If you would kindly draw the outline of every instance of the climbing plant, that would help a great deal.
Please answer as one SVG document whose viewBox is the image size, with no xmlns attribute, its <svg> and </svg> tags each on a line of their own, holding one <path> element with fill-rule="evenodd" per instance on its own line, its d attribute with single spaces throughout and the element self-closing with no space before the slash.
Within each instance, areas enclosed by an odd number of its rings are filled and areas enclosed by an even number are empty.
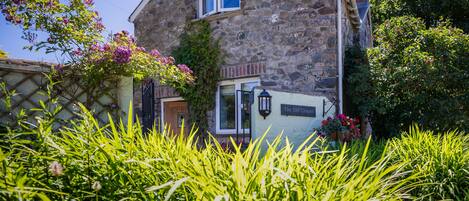
<svg viewBox="0 0 469 201">
<path fill-rule="evenodd" d="M 207 113 L 213 109 L 215 105 L 215 95 L 217 87 L 217 83 L 219 79 L 220 71 L 219 67 L 222 62 L 221 51 L 219 46 L 219 42 L 211 37 L 211 31 L 210 24 L 206 21 L 203 20 L 191 23 L 186 27 L 185 31 L 182 35 L 180 45 L 174 50 L 172 54 L 175 58 L 177 63 L 183 63 L 191 66 L 193 73 L 196 78 L 193 85 L 186 85 L 185 90 L 178 90 L 181 96 L 188 102 L 191 122 L 196 125 L 197 125 L 201 132 L 199 133 L 205 133 L 208 129 L 208 115 Z"/>
</svg>

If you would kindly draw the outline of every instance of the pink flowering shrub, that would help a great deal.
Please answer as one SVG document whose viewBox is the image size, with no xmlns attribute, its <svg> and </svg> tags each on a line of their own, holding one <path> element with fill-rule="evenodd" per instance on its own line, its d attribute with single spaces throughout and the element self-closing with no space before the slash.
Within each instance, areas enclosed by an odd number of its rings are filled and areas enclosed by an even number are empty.
<svg viewBox="0 0 469 201">
<path fill-rule="evenodd" d="M 174 87 L 182 86 L 182 84 L 194 81 L 191 69 L 185 65 L 181 64 L 176 66 L 174 58 L 170 57 L 165 57 L 156 50 L 147 51 L 142 47 L 136 45 L 134 37 L 130 35 L 126 30 L 113 35 L 108 43 L 94 43 L 86 50 L 77 49 L 75 55 L 79 61 L 78 69 L 83 70 L 94 79 L 101 79 L 105 77 L 132 76 L 137 80 L 141 80 L 148 77 L 158 78 L 162 84 L 168 84 Z"/>
<path fill-rule="evenodd" d="M 104 26 L 98 12 L 94 10 L 94 0 L 37 0 L 33 1 L 27 0 L 0 0 L 0 11 L 8 22 L 23 29 L 24 37 L 30 44 L 27 49 L 44 50 L 48 53 L 58 52 L 65 56 L 66 65 L 58 65 L 54 67 L 56 73 L 63 78 L 67 75 L 77 75 L 85 77 L 85 84 L 90 88 L 97 88 L 105 81 L 111 81 L 122 76 L 134 77 L 137 81 L 149 77 L 157 78 L 161 84 L 167 84 L 178 89 L 185 89 L 186 83 L 190 83 L 194 80 L 191 69 L 184 65 L 176 66 L 173 57 L 165 57 L 155 50 L 149 52 L 135 44 L 135 39 L 125 31 L 115 34 L 108 43 L 102 43 Z M 38 37 L 38 32 L 47 34 L 47 38 Z"/>
</svg>

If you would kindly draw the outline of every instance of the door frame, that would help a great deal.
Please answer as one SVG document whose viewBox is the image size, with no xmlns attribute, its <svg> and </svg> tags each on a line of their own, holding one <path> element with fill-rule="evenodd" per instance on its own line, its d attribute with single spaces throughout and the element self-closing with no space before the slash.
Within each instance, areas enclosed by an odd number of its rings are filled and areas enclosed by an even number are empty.
<svg viewBox="0 0 469 201">
<path fill-rule="evenodd" d="M 164 130 L 165 124 L 164 119 L 165 109 L 164 107 L 165 103 L 170 102 L 186 101 L 181 97 L 173 97 L 171 98 L 161 98 L 160 101 L 161 102 L 160 107 L 161 127 L 161 132 L 165 131 Z"/>
</svg>

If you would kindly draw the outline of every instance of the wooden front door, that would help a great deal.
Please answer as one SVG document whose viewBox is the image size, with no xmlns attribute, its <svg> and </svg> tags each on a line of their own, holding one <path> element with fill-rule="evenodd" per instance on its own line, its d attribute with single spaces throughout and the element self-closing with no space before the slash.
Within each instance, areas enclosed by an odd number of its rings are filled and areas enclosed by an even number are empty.
<svg viewBox="0 0 469 201">
<path fill-rule="evenodd" d="M 176 135 L 181 134 L 181 130 L 184 124 L 184 135 L 188 135 L 190 127 L 191 127 L 189 120 L 189 116 L 187 102 L 183 101 L 172 101 L 170 102 L 165 102 L 164 105 L 164 124 L 169 126 L 171 131 Z"/>
</svg>

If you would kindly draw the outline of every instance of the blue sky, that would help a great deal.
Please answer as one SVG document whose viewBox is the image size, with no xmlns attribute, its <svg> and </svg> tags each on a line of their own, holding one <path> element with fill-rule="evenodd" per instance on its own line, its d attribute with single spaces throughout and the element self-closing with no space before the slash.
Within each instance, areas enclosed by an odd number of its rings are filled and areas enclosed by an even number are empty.
<svg viewBox="0 0 469 201">
<path fill-rule="evenodd" d="M 106 27 L 106 35 L 109 33 L 115 33 L 123 30 L 127 30 L 131 33 L 133 33 L 133 24 L 128 22 L 128 18 L 132 12 L 140 2 L 140 0 L 95 0 L 95 8 L 100 14 Z M 1 49 L 7 52 L 10 58 L 15 58 L 32 60 L 54 62 L 60 61 L 60 55 L 50 54 L 45 54 L 41 52 L 34 52 L 27 50 L 23 50 L 23 47 L 28 44 L 25 40 L 21 39 L 22 30 L 13 25 L 6 22 L 4 17 L 0 14 L 0 49 Z"/>
</svg>

